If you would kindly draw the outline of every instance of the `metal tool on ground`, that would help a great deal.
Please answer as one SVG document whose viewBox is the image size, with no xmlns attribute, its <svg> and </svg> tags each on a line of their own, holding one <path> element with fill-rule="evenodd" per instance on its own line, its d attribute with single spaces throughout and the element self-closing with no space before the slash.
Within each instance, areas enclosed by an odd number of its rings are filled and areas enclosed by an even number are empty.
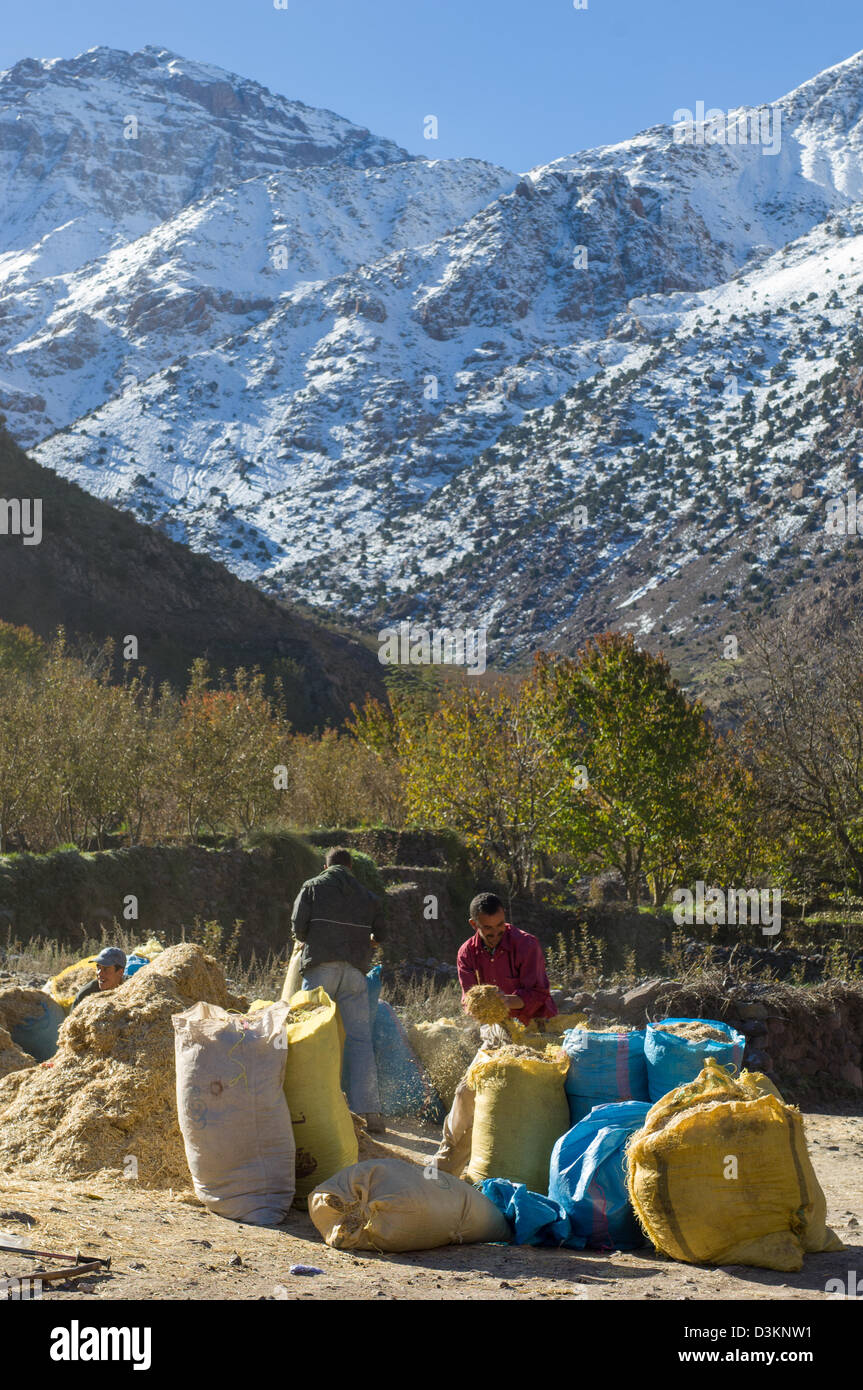
<svg viewBox="0 0 863 1390">
<path fill-rule="evenodd" d="M 105 1258 L 93 1256 L 83 1256 L 80 1251 L 76 1251 L 74 1255 L 70 1254 L 37 1250 L 18 1246 L 0 1245 L 0 1253 L 9 1253 L 42 1260 L 53 1260 L 64 1261 L 71 1265 L 76 1266 L 84 1262 L 109 1269 L 111 1264 L 111 1257 Z"/>
</svg>

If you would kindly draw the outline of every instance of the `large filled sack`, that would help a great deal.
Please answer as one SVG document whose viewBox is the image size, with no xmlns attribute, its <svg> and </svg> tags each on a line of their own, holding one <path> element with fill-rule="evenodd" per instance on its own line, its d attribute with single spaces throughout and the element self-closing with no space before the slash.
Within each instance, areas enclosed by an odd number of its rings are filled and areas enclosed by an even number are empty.
<svg viewBox="0 0 863 1390">
<path fill-rule="evenodd" d="M 323 989 L 319 987 L 309 991 L 299 991 L 290 999 L 287 1026 L 288 1049 L 285 1069 L 284 1090 L 291 1116 L 296 1144 L 296 1197 L 305 1199 L 315 1186 L 343 1168 L 357 1162 L 358 1144 L 348 1105 L 341 1088 L 342 1048 L 337 1007 Z"/>
<path fill-rule="evenodd" d="M 671 1091 L 694 1080 L 708 1058 L 738 1072 L 742 1065 L 746 1038 L 728 1025 L 719 1021 L 699 1018 L 668 1018 L 647 1025 L 644 1037 L 644 1053 L 647 1069 L 649 1100 L 656 1102 Z"/>
<path fill-rule="evenodd" d="M 765 1074 L 758 1071 L 747 1071 L 741 1073 L 740 1078 L 750 1089 L 754 1089 L 758 1095 L 764 1095 L 771 1094 L 784 1103 L 784 1098 L 776 1085 Z"/>
<path fill-rule="evenodd" d="M 433 1022 L 417 1024 L 409 1029 L 407 1035 L 410 1045 L 428 1074 L 435 1089 L 447 1107 L 452 1105 L 457 1087 L 474 1059 L 480 1040 L 480 1028 L 461 1020 L 442 1018 Z"/>
<path fill-rule="evenodd" d="M 465 1175 L 470 1182 L 480 1183 L 490 1178 L 504 1178 L 541 1193 L 547 1189 L 550 1155 L 556 1140 L 569 1126 L 569 1109 L 563 1085 L 570 1063 L 563 1049 L 549 1045 L 542 1054 L 530 1049 L 510 1046 L 500 1048 L 488 1057 L 477 1059 L 468 1071 L 466 1082 L 476 1091 L 470 1162 Z"/>
<path fill-rule="evenodd" d="M 473 1089 L 464 1078 L 457 1086 L 451 1107 L 444 1120 L 441 1140 L 435 1159 L 439 1168 L 456 1176 L 464 1177 L 470 1164 L 476 1096 Z M 484 1044 L 475 1054 L 471 1065 L 491 1057 L 496 1050 L 496 1046 Z"/>
<path fill-rule="evenodd" d="M 387 1117 L 400 1116 L 414 1116 L 428 1123 L 440 1125 L 446 1113 L 441 1100 L 411 1049 L 405 1030 L 392 1008 L 384 1001 L 379 1001 L 374 1017 L 373 1041 L 382 1115 Z"/>
<path fill-rule="evenodd" d="M 283 1088 L 287 1050 L 286 1029 L 288 1006 L 280 1003 L 245 1017 L 201 1001 L 174 1017 L 177 1107 L 178 1117 L 196 1195 L 210 1211 L 225 1218 L 263 1226 L 279 1225 L 290 1209 L 295 1189 L 295 1147 L 290 1115 Z"/>
<path fill-rule="evenodd" d="M 453 1176 L 396 1159 L 371 1159 L 347 1168 L 313 1190 L 309 1200 L 309 1216 L 328 1245 L 341 1249 L 359 1249 L 393 1252 L 423 1250 L 451 1244 L 510 1241 L 510 1230 L 504 1217 L 492 1202 L 468 1183 Z"/>
<path fill-rule="evenodd" d="M 59 1030 L 65 1018 L 64 1008 L 51 996 L 40 989 L 16 986 L 0 987 L 0 1025 L 8 1031 L 15 1045 L 38 1062 L 48 1061 L 57 1051 Z"/>
<path fill-rule="evenodd" d="M 696 1080 L 669 1093 L 649 1110 L 644 1126 L 632 1138 L 628 1147 L 627 1184 L 632 1204 L 646 1233 L 658 1250 L 680 1261 L 718 1265 L 738 1264 L 787 1271 L 801 1270 L 804 1253 L 844 1248 L 826 1224 L 826 1202 L 808 1157 L 801 1114 L 771 1094 L 763 1094 L 746 1072 L 737 1080 L 709 1057 Z"/>
<path fill-rule="evenodd" d="M 603 1250 L 636 1248 L 644 1243 L 640 1227 L 631 1206 L 626 1186 L 626 1165 L 625 1148 L 630 1135 L 643 1126 L 650 1107 L 647 1102 L 625 1101 L 596 1107 L 556 1142 L 551 1157 L 548 1193 L 570 1217 L 572 1233 L 583 1238 L 582 1243 Z"/>
<path fill-rule="evenodd" d="M 569 1069 L 566 1084 L 571 1126 L 577 1125 L 596 1105 L 632 1100 L 647 1102 L 649 1097 L 643 1030 L 589 1030 L 577 1027 L 564 1034 L 562 1045 L 569 1058 Z"/>
</svg>

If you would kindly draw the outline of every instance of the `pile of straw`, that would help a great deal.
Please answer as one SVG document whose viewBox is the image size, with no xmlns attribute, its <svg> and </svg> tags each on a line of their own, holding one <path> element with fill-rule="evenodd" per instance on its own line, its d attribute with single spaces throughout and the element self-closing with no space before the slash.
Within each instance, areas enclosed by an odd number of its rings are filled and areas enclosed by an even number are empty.
<svg viewBox="0 0 863 1390">
<path fill-rule="evenodd" d="M 196 945 L 184 944 L 166 950 L 119 989 L 85 999 L 61 1026 L 57 1054 L 48 1062 L 8 1076 L 0 1082 L 0 1169 L 20 1172 L 23 1176 L 75 1178 L 100 1175 L 125 1177 L 148 1187 L 188 1187 L 190 1180 L 176 1114 L 173 1015 L 201 1000 L 245 1012 L 246 1001 L 228 993 L 222 968 Z"/>
<path fill-rule="evenodd" d="M 28 1067 L 35 1066 L 35 1059 L 20 1048 L 13 1040 L 6 1028 L 0 1024 L 0 1079 Z"/>
<path fill-rule="evenodd" d="M 10 1032 L 26 1020 L 41 1017 L 48 996 L 40 989 L 17 986 L 0 986 L 0 1025 Z"/>
</svg>

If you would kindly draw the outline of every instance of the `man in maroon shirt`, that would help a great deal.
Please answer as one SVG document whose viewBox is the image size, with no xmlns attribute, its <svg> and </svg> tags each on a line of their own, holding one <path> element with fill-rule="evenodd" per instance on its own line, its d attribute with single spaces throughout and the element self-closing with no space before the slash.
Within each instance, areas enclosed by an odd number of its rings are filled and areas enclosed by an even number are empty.
<svg viewBox="0 0 863 1390">
<path fill-rule="evenodd" d="M 558 1011 L 551 998 L 543 954 L 537 938 L 508 924 L 503 902 L 491 892 L 475 896 L 470 905 L 470 922 L 475 934 L 458 949 L 457 964 L 463 999 L 469 989 L 478 984 L 496 984 L 512 1015 L 526 1025 L 533 1018 L 553 1017 Z M 472 1088 L 463 1080 L 457 1085 L 452 1107 L 444 1122 L 441 1143 L 433 1161 L 435 1168 L 460 1176 L 470 1159 L 475 1097 Z M 483 1049 L 508 1042 L 509 1038 L 501 1025 L 486 1025 L 480 1030 L 484 1045 L 477 1057 L 486 1055 Z"/>
<path fill-rule="evenodd" d="M 551 997 L 543 953 L 537 938 L 508 924 L 503 903 L 494 893 L 481 893 L 470 904 L 470 922 L 475 934 L 460 947 L 457 958 L 457 968 L 463 996 L 476 984 L 496 984 L 513 1017 L 526 1025 L 531 1019 L 554 1017 L 558 1011 Z"/>
</svg>

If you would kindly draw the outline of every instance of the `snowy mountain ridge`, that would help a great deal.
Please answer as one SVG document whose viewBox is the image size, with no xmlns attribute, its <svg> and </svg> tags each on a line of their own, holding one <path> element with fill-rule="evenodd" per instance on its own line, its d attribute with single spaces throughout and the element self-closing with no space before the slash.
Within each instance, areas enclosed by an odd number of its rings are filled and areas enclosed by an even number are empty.
<svg viewBox="0 0 863 1390">
<path fill-rule="evenodd" d="M 848 384 L 854 372 L 863 259 L 863 54 L 854 55 L 773 103 L 782 140 L 773 154 L 754 144 L 683 144 L 669 123 L 620 144 L 564 156 L 521 176 L 474 159 L 422 160 L 328 112 L 315 112 L 220 71 L 148 48 L 133 56 L 97 49 L 74 60 L 19 64 L 0 78 L 0 159 L 13 189 L 0 240 L 0 409 L 40 462 L 226 563 L 240 576 L 372 625 L 397 615 L 490 626 L 498 658 L 515 659 L 542 641 L 570 645 L 586 630 L 611 623 L 677 639 L 711 630 L 722 618 L 687 592 L 721 570 L 726 593 L 743 594 L 745 566 L 767 567 L 813 518 L 854 433 L 837 434 L 837 414 L 848 410 L 821 381 Z M 794 522 L 763 514 L 761 491 L 779 486 L 783 469 L 794 474 Z M 566 520 L 586 496 L 591 525 L 576 535 Z M 124 138 L 122 121 L 139 112 L 139 143 Z M 728 376 L 738 392 L 730 414 L 722 393 Z"/>
</svg>

